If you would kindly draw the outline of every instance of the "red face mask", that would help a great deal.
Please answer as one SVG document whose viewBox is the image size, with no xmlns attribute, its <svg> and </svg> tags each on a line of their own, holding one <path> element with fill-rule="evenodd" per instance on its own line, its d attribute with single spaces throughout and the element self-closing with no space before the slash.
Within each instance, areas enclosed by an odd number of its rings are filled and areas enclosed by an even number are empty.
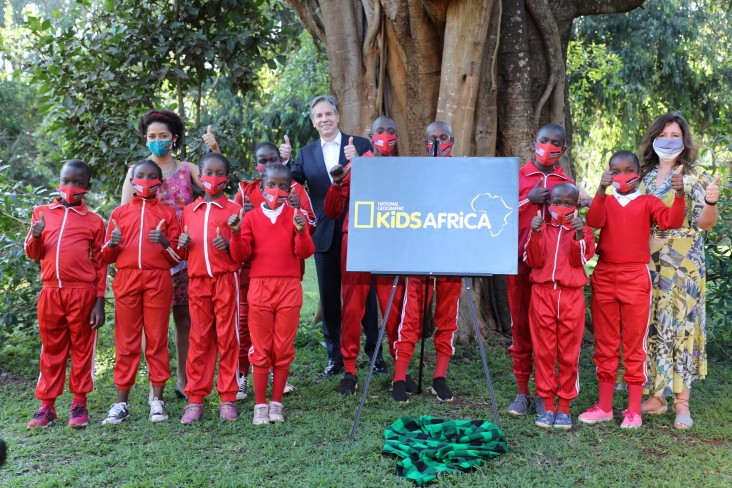
<svg viewBox="0 0 732 488">
<path fill-rule="evenodd" d="M 427 143 L 427 150 L 429 156 L 438 157 L 450 157 L 453 145 L 453 141 L 440 142 L 438 147 L 435 144 L 440 141 L 435 140 Z"/>
<path fill-rule="evenodd" d="M 375 149 L 380 153 L 385 156 L 389 156 L 395 147 L 398 139 L 397 135 L 393 134 L 384 133 L 382 134 L 376 134 L 372 136 L 372 141 L 373 139 Z"/>
<path fill-rule="evenodd" d="M 636 173 L 626 173 L 624 174 L 620 174 L 613 176 L 612 185 L 621 193 L 628 193 L 632 191 L 636 186 L 639 180 L 639 175 Z"/>
<path fill-rule="evenodd" d="M 155 196 L 158 190 L 162 183 L 160 179 L 146 179 L 134 178 L 131 182 L 137 196 L 143 198 L 149 198 Z"/>
<path fill-rule="evenodd" d="M 57 189 L 65 202 L 72 204 L 82 201 L 84 195 L 88 191 L 85 189 L 80 187 L 64 185 L 59 185 Z"/>
<path fill-rule="evenodd" d="M 548 210 L 552 218 L 552 223 L 558 225 L 566 225 L 571 223 L 576 214 L 577 206 L 570 206 L 572 207 L 557 205 L 550 205 Z"/>
<path fill-rule="evenodd" d="M 262 192 L 265 199 L 270 209 L 275 210 L 281 205 L 289 202 L 289 193 L 279 188 L 265 188 Z"/>
<path fill-rule="evenodd" d="M 561 147 L 553 145 L 549 143 L 541 143 L 537 141 L 535 144 L 535 157 L 536 161 L 543 166 L 552 166 L 559 160 L 562 155 L 563 151 Z"/>
<path fill-rule="evenodd" d="M 217 194 L 224 190 L 228 181 L 228 176 L 201 176 L 200 179 L 204 187 L 205 192 L 212 196 Z"/>
</svg>

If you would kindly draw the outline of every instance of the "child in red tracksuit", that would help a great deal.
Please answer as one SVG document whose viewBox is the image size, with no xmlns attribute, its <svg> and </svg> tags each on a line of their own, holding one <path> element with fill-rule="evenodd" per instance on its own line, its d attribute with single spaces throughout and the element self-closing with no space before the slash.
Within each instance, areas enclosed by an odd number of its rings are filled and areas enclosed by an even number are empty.
<svg viewBox="0 0 732 488">
<path fill-rule="evenodd" d="M 518 386 L 517 395 L 508 408 L 508 412 L 513 415 L 525 415 L 530 409 L 532 402 L 528 384 L 533 370 L 532 359 L 532 342 L 529 321 L 529 307 L 532 294 L 531 269 L 523 260 L 525 246 L 532 228 L 532 219 L 540 211 L 546 222 L 552 220 L 548 210 L 550 192 L 556 185 L 564 182 L 574 184 L 557 163 L 566 149 L 566 133 L 563 127 L 556 124 L 546 124 L 539 130 L 533 143 L 534 157 L 519 170 L 519 208 L 518 273 L 507 277 L 507 285 L 511 320 L 512 344 L 508 351 L 513 358 L 513 370 Z M 541 397 L 537 394 L 534 404 L 537 415 L 541 415 L 545 412 Z"/>
<path fill-rule="evenodd" d="M 249 329 L 252 345 L 249 351 L 249 358 L 252 365 L 255 400 L 253 421 L 255 425 L 284 421 L 282 399 L 290 367 L 295 355 L 294 343 L 303 300 L 301 281 L 301 261 L 313 255 L 314 245 L 303 215 L 296 209 L 283 203 L 288 199 L 291 188 L 292 177 L 289 168 L 281 164 L 275 163 L 268 165 L 262 178 L 266 202 L 257 208 L 229 219 L 229 224 L 235 233 L 241 227 L 240 238 L 235 234 L 232 241 L 233 247 L 242 260 L 251 259 L 250 286 L 247 299 L 250 306 L 249 317 Z M 265 401 L 270 367 L 274 371 L 270 404 Z"/>
<path fill-rule="evenodd" d="M 261 142 L 255 150 L 256 169 L 261 177 L 251 182 L 239 182 L 239 190 L 235 197 L 235 202 L 241 205 L 248 211 L 254 208 L 259 208 L 265 201 L 263 194 L 262 176 L 268 163 L 283 163 L 280 151 L 272 142 Z M 238 380 L 239 384 L 239 390 L 237 394 L 237 400 L 242 400 L 246 398 L 247 384 L 247 377 L 250 367 L 248 355 L 251 344 L 248 323 L 248 314 L 249 308 L 247 298 L 250 281 L 250 265 L 247 261 L 242 268 L 240 280 L 240 347 Z M 299 210 L 306 220 L 310 234 L 315 230 L 316 221 L 309 196 L 303 186 L 297 182 L 292 181 L 289 198 L 285 203 Z M 290 393 L 295 387 L 288 382 L 285 387 L 285 393 Z M 281 147 L 289 147 L 289 139 L 285 138 L 287 142 Z M 300 269 L 304 274 L 304 260 Z"/>
<path fill-rule="evenodd" d="M 445 380 L 450 358 L 454 353 L 453 341 L 457 326 L 458 305 L 462 287 L 460 278 L 438 277 L 435 281 L 435 306 L 434 319 L 436 327 L 434 334 L 434 342 L 436 353 L 436 361 L 431 390 L 440 402 L 448 402 L 453 400 L 453 395 Z M 406 289 L 401 320 L 397 333 L 393 386 L 392 394 L 395 401 L 404 403 L 408 401 L 406 391 L 406 373 L 417 342 L 421 334 L 424 314 L 425 278 L 419 277 L 406 277 Z M 429 155 L 450 158 L 454 139 L 450 125 L 442 121 L 435 121 L 426 128 Z M 432 278 L 427 282 L 429 301 L 432 295 Z"/>
<path fill-rule="evenodd" d="M 227 224 L 230 216 L 239 214 L 241 207 L 228 199 L 224 193 L 230 170 L 229 160 L 217 153 L 208 153 L 201 159 L 200 167 L 205 196 L 185 207 L 181 223 L 184 230 L 179 239 L 179 247 L 187 251 L 190 281 L 189 292 L 189 309 L 191 318 L 190 345 L 186 367 L 188 381 L 185 391 L 189 402 L 180 423 L 188 424 L 200 420 L 203 407 L 203 400 L 212 390 L 217 353 L 219 357 L 217 387 L 220 397 L 219 416 L 221 420 L 235 420 L 237 416 L 235 401 L 238 388 L 236 376 L 239 351 L 238 334 L 238 282 L 241 259 L 230 245 L 231 232 Z"/>
<path fill-rule="evenodd" d="M 130 418 L 127 404 L 130 390 L 134 384 L 139 364 L 143 330 L 146 339 L 145 356 L 153 391 L 149 419 L 153 422 L 166 421 L 168 417 L 163 398 L 163 389 L 170 375 L 168 351 L 168 326 L 173 293 L 173 284 L 170 269 L 182 261 L 176 250 L 180 233 L 180 226 L 175 210 L 168 205 L 160 204 L 156 195 L 162 183 L 162 170 L 153 160 L 142 160 L 133 165 L 131 182 L 134 192 L 130 202 L 117 208 L 112 212 L 102 253 L 102 260 L 108 264 L 116 263 L 117 271 L 113 284 L 115 299 L 115 337 L 116 359 L 114 369 L 114 379 L 117 386 L 117 401 L 111 407 L 103 424 L 118 424 Z"/>
<path fill-rule="evenodd" d="M 564 182 L 555 186 L 551 193 L 549 211 L 552 217 L 550 223 L 545 223 L 542 212 L 538 211 L 532 222 L 532 231 L 525 246 L 524 262 L 531 270 L 530 278 L 533 285 L 529 311 L 529 320 L 534 353 L 536 390 L 543 401 L 546 410 L 536 421 L 536 425 L 546 428 L 570 429 L 572 425 L 569 409 L 571 401 L 577 397 L 579 390 L 578 363 L 585 322 L 585 303 L 583 289 L 588 281 L 584 268 L 585 263 L 594 255 L 595 246 L 594 235 L 577 214 L 579 192 L 574 185 Z"/>
<path fill-rule="evenodd" d="M 342 315 L 341 348 L 345 371 L 339 386 L 339 394 L 354 394 L 357 386 L 356 363 L 360 348 L 361 324 L 365 314 L 367 298 L 371 287 L 371 274 L 367 272 L 346 272 L 348 235 L 348 206 L 351 178 L 350 163 L 345 168 L 337 164 L 330 172 L 333 182 L 326 195 L 324 210 L 327 217 L 336 221 L 346 211 L 342 229 L 343 234 L 341 251 L 342 283 L 342 298 L 343 304 Z M 372 123 L 370 139 L 377 152 L 368 151 L 361 156 L 389 156 L 395 147 L 398 137 L 394 121 L 390 117 L 380 116 Z M 395 354 L 396 329 L 399 323 L 399 314 L 404 293 L 404 281 L 401 277 L 397 283 L 386 329 L 390 352 L 394 358 Z M 393 285 L 393 277 L 379 276 L 375 278 L 376 292 L 382 315 L 384 317 Z M 357 155 L 355 146 L 347 145 L 344 150 L 349 160 Z M 416 384 L 407 376 L 410 394 L 416 392 Z"/>
<path fill-rule="evenodd" d="M 644 385 L 647 381 L 646 368 L 646 344 L 652 288 L 647 265 L 650 261 L 649 237 L 651 225 L 655 222 L 663 230 L 678 228 L 683 224 L 685 209 L 683 180 L 680 174 L 672 175 L 671 186 L 677 192 L 672 207 L 667 207 L 660 199 L 652 195 L 642 195 L 637 188 L 640 167 L 637 156 L 629 151 L 617 151 L 609 161 L 609 170 L 604 173 L 596 196 L 587 215 L 587 224 L 600 230 L 598 249 L 599 261 L 591 278 L 592 292 L 591 306 L 595 338 L 594 361 L 596 365 L 599 388 L 599 403 L 579 416 L 579 420 L 589 424 L 613 420 L 612 402 L 621 345 L 626 369 L 624 379 L 628 387 L 628 405 L 621 428 L 637 428 L 642 425 L 641 402 Z M 606 188 L 612 184 L 616 189 L 613 195 L 606 197 Z"/>
<path fill-rule="evenodd" d="M 107 267 L 102 263 L 101 250 L 104 239 L 104 222 L 99 216 L 89 211 L 82 199 L 90 184 L 91 168 L 81 160 L 69 160 L 61 168 L 58 190 L 61 195 L 50 204 L 34 207 L 31 226 L 24 245 L 28 258 L 41 261 L 41 277 L 43 285 L 37 304 L 39 329 L 42 345 L 40 361 L 40 373 L 35 394 L 42 404 L 28 423 L 27 428 L 47 427 L 57 420 L 55 401 L 63 392 L 69 353 L 72 359 L 69 389 L 74 395 L 68 425 L 74 429 L 88 426 L 87 394 L 94 388 L 93 362 L 98 328 L 104 324 L 104 298 L 106 290 Z"/>
</svg>

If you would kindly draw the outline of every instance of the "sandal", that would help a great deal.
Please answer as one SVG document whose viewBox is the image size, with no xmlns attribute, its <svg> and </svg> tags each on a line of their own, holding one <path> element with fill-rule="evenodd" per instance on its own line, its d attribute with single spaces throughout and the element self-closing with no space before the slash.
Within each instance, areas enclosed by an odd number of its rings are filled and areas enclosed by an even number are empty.
<svg viewBox="0 0 732 488">
<path fill-rule="evenodd" d="M 646 401 L 641 404 L 641 412 L 644 414 L 657 415 L 661 415 L 666 413 L 668 409 L 668 403 L 661 397 L 654 395 L 650 395 Z M 644 405 L 652 399 L 655 399 L 660 405 L 655 406 L 650 408 Z"/>
<path fill-rule="evenodd" d="M 674 425 L 675 429 L 684 430 L 691 428 L 693 425 L 693 421 L 690 414 L 679 414 L 677 413 L 675 418 Z M 674 411 L 676 411 L 676 404 L 682 404 L 680 405 L 686 404 L 687 408 L 689 404 L 688 400 L 682 400 L 676 399 L 674 405 Z"/>
</svg>

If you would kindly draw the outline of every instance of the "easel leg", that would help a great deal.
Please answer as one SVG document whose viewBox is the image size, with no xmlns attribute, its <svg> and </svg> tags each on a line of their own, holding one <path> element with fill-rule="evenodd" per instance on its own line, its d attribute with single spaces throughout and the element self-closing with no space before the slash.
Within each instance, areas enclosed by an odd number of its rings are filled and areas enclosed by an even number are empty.
<svg viewBox="0 0 732 488">
<path fill-rule="evenodd" d="M 475 330 L 476 338 L 478 343 L 487 384 L 489 390 L 493 413 L 496 426 L 500 427 L 498 410 L 491 378 L 488 366 L 482 337 L 480 331 L 472 291 L 471 278 L 465 277 L 464 282 L 467 293 L 472 316 L 473 323 Z"/>
<path fill-rule="evenodd" d="M 430 290 L 429 285 L 430 278 L 428 275 L 425 279 L 425 290 L 423 306 L 423 315 L 422 326 L 420 336 L 421 336 L 420 357 L 418 380 L 418 389 L 417 393 L 421 394 L 422 390 L 423 372 L 424 365 L 425 331 L 427 328 L 429 305 Z"/>
<path fill-rule="evenodd" d="M 379 331 L 376 347 L 371 358 L 368 373 L 361 398 L 357 410 L 355 419 L 352 428 L 350 436 L 350 440 L 355 440 L 355 437 L 361 414 L 365 401 L 370 383 L 373 373 L 374 366 L 380 350 L 386 326 L 393 301 L 396 292 L 399 276 L 395 276 L 393 281 L 392 290 L 388 302 L 382 324 Z"/>
</svg>

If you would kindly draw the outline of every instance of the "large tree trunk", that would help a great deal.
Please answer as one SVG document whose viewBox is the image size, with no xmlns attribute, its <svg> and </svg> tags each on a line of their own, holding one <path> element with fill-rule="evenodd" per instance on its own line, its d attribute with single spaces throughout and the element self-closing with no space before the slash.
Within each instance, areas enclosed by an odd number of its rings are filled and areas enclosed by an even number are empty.
<svg viewBox="0 0 732 488">
<path fill-rule="evenodd" d="M 455 138 L 454 154 L 463 156 L 492 155 L 528 157 L 533 136 L 542 124 L 552 122 L 563 124 L 571 135 L 565 69 L 567 48 L 574 18 L 578 16 L 624 12 L 640 6 L 643 0 L 445 0 L 289 0 L 308 31 L 326 46 L 330 64 L 331 89 L 341 105 L 341 126 L 348 133 L 366 135 L 373 119 L 382 114 L 391 116 L 396 122 L 400 135 L 399 150 L 401 155 L 419 155 L 424 153 L 425 128 L 433 119 L 445 120 L 452 125 Z M 482 334 L 511 334 L 504 276 L 472 280 Z M 458 338 L 465 341 L 471 336 L 469 311 L 464 299 Z M 568 174 L 575 175 L 569 155 L 561 161 Z"/>
</svg>

